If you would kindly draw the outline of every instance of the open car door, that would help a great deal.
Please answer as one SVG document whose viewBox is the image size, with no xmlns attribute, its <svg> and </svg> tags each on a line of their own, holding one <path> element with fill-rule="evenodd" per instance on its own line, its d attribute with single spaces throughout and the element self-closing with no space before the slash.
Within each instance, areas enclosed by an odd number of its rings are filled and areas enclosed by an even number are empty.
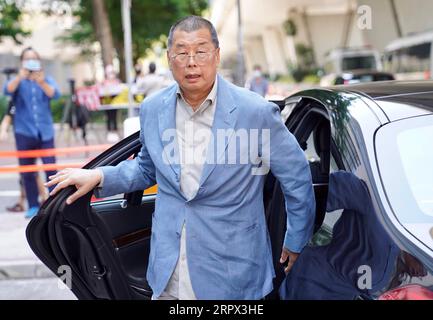
<svg viewBox="0 0 433 320">
<path fill-rule="evenodd" d="M 92 191 L 70 205 L 66 205 L 66 199 L 75 191 L 75 187 L 68 187 L 46 201 L 29 224 L 26 231 L 27 239 L 32 250 L 50 270 L 67 283 L 71 285 L 71 289 L 78 299 L 151 299 L 152 292 L 146 280 L 147 265 L 150 248 L 150 241 L 155 194 L 144 194 L 142 190 L 108 199 L 99 199 L 93 202 Z M 139 152 L 141 145 L 138 131 L 106 151 L 86 165 L 84 169 L 90 169 L 105 165 L 115 165 L 124 160 L 133 157 Z"/>
<path fill-rule="evenodd" d="M 273 101 L 282 109 L 281 114 L 282 119 L 290 132 L 294 135 L 308 159 L 311 173 L 316 203 L 316 208 L 314 224 L 314 234 L 319 230 L 322 225 L 325 215 L 328 190 L 329 172 L 330 136 L 330 127 L 326 112 L 315 103 L 304 101 L 299 97 L 294 96 L 288 98 L 283 101 Z M 274 267 L 276 276 L 273 281 L 274 289 L 266 298 L 269 299 L 278 299 L 279 295 L 278 290 L 283 280 L 286 276 L 284 272 L 284 266 L 279 262 L 285 234 L 286 230 L 286 217 L 285 200 L 279 183 L 273 175 L 269 173 L 266 180 L 264 188 L 264 203 L 266 219 L 271 241 Z M 290 170 L 290 164 L 288 163 L 287 169 Z"/>
</svg>

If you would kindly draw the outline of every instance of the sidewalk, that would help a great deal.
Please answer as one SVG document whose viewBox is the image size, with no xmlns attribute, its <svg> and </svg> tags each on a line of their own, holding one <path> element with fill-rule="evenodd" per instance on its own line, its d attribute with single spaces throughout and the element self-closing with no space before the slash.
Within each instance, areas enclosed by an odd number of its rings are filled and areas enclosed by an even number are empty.
<svg viewBox="0 0 433 320">
<path fill-rule="evenodd" d="M 31 250 L 27 242 L 25 234 L 25 230 L 30 220 L 24 218 L 24 214 L 0 213 L 1 220 L 0 227 L 0 280 L 22 279 L 31 278 L 42 278 L 53 277 L 55 276 L 34 254 Z"/>
</svg>

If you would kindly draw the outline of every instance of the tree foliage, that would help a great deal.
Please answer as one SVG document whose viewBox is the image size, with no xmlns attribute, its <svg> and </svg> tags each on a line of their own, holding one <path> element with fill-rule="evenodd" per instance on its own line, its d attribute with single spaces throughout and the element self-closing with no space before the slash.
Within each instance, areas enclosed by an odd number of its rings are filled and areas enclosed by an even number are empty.
<svg viewBox="0 0 433 320">
<path fill-rule="evenodd" d="M 131 18 L 133 50 L 133 58 L 136 60 L 145 54 L 146 49 L 150 48 L 155 41 L 160 41 L 164 39 L 164 35 L 167 35 L 170 27 L 176 20 L 184 16 L 193 14 L 200 15 L 206 9 L 208 0 L 131 0 Z M 74 42 L 80 44 L 90 43 L 96 39 L 94 32 L 93 10 L 91 0 L 79 0 L 79 5 L 75 7 L 73 14 L 80 19 L 78 24 L 71 29 L 62 39 L 64 41 Z M 119 58 L 123 58 L 123 32 L 121 12 L 121 0 L 106 0 L 105 3 L 108 13 L 114 44 Z M 78 1 L 66 1 L 70 3 L 75 3 Z"/>
<path fill-rule="evenodd" d="M 22 44 L 22 39 L 30 34 L 30 32 L 22 29 L 20 22 L 22 14 L 21 8 L 17 5 L 16 1 L 6 0 L 0 0 L 0 41 L 5 37 L 10 37 L 18 44 Z"/>
</svg>

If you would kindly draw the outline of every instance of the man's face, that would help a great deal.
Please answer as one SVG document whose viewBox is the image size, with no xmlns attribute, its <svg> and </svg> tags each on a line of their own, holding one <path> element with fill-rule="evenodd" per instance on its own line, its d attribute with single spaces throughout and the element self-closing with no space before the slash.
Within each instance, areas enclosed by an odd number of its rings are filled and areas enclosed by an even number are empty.
<svg viewBox="0 0 433 320">
<path fill-rule="evenodd" d="M 184 93 L 199 93 L 208 91 L 212 86 L 215 79 L 220 58 L 219 49 L 215 47 L 212 41 L 210 31 L 204 27 L 196 31 L 188 32 L 180 30 L 176 30 L 173 35 L 173 41 L 172 46 L 167 53 L 170 68 L 175 79 Z"/>
</svg>

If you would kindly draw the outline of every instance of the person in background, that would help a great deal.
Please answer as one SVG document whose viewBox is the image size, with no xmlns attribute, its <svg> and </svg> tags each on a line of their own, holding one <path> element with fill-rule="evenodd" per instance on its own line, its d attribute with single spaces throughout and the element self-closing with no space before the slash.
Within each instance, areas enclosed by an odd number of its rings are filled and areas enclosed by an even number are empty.
<svg viewBox="0 0 433 320">
<path fill-rule="evenodd" d="M 0 125 L 0 141 L 3 142 L 7 141 L 8 137 L 8 132 L 9 128 L 13 122 L 13 117 L 15 113 L 15 107 L 11 100 L 8 106 L 7 112 L 4 116 L 2 121 Z M 25 190 L 22 179 L 20 177 L 19 181 L 20 187 L 20 195 L 18 201 L 14 205 L 6 207 L 7 212 L 24 212 L 25 208 L 26 197 Z M 39 174 L 36 175 L 39 196 L 42 203 L 48 198 L 48 194 L 46 189 L 43 184 Z"/>
<path fill-rule="evenodd" d="M 134 83 L 137 83 L 137 80 L 141 77 L 143 76 L 143 72 L 141 64 L 138 62 L 137 62 L 134 67 L 135 75 L 134 79 Z"/>
<path fill-rule="evenodd" d="M 269 85 L 268 80 L 264 77 L 262 73 L 261 68 L 259 65 L 255 65 L 253 69 L 253 73 L 252 77 L 245 86 L 250 90 L 259 94 L 263 97 L 265 97 L 268 91 Z"/>
<path fill-rule="evenodd" d="M 163 78 L 156 74 L 156 66 L 154 62 L 150 62 L 149 67 L 148 74 L 138 77 L 136 82 L 137 88 L 137 90 L 141 93 L 146 97 L 157 91 L 163 87 Z"/>
<path fill-rule="evenodd" d="M 20 57 L 21 67 L 17 76 L 6 83 L 3 90 L 6 95 L 12 96 L 12 100 L 16 110 L 16 115 L 14 119 L 14 131 L 17 151 L 41 149 L 49 149 L 54 148 L 54 130 L 52 116 L 50 108 L 50 101 L 59 97 L 60 95 L 57 85 L 51 77 L 45 75 L 39 54 L 32 48 L 28 47 L 23 50 Z M 25 217 L 30 218 L 36 215 L 39 208 L 37 180 L 35 172 L 26 172 L 21 173 L 28 204 L 28 209 Z M 19 165 L 34 165 L 36 162 L 36 158 L 19 158 Z M 43 164 L 51 164 L 55 163 L 55 156 L 41 157 Z M 57 172 L 53 170 L 46 171 L 47 178 Z"/>
<path fill-rule="evenodd" d="M 113 97 L 118 94 L 116 87 L 120 85 L 120 81 L 118 78 L 113 66 L 108 64 L 105 69 L 105 79 L 102 84 L 103 90 L 107 96 L 102 96 L 103 104 L 110 104 Z M 107 142 L 116 142 L 120 139 L 117 130 L 117 109 L 106 110 L 107 124 Z"/>
</svg>

